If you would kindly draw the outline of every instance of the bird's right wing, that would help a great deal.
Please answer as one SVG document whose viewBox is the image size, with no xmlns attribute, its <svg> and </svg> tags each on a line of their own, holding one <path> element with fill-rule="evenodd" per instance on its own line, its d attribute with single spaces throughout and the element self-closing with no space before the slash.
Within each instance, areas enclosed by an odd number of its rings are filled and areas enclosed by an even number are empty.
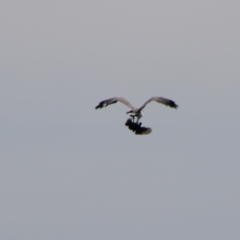
<svg viewBox="0 0 240 240">
<path fill-rule="evenodd" d="M 115 97 L 105 100 L 101 101 L 95 108 L 96 109 L 105 107 L 111 104 L 117 103 L 118 101 L 124 104 L 133 110 L 135 109 L 125 98 L 121 97 Z"/>
</svg>

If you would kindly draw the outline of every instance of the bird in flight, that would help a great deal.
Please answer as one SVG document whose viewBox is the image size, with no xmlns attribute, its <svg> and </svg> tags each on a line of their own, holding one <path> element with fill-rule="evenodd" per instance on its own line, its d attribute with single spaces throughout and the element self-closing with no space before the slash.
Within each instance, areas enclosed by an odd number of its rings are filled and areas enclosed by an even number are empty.
<svg viewBox="0 0 240 240">
<path fill-rule="evenodd" d="M 143 116 L 142 112 L 144 108 L 145 108 L 147 104 L 153 101 L 164 104 L 164 105 L 177 109 L 178 105 L 173 101 L 172 100 L 161 97 L 153 97 L 146 101 L 140 108 L 136 108 L 131 105 L 125 98 L 121 97 L 112 97 L 114 98 L 107 99 L 100 102 L 95 108 L 96 109 L 102 108 L 107 106 L 111 104 L 117 103 L 118 101 L 124 104 L 130 108 L 130 109 L 132 109 L 125 114 L 130 114 L 131 118 L 132 117 L 134 123 L 135 116 L 137 120 L 136 123 L 138 123 L 139 119 Z"/>
</svg>

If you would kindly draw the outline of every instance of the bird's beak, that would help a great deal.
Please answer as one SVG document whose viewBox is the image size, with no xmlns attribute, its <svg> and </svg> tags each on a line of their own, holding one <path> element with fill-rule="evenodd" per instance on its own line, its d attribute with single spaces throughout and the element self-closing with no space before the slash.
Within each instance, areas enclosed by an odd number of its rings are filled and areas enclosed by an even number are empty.
<svg viewBox="0 0 240 240">
<path fill-rule="evenodd" d="M 127 114 L 132 113 L 132 111 L 128 111 L 128 112 L 125 113 Z"/>
</svg>

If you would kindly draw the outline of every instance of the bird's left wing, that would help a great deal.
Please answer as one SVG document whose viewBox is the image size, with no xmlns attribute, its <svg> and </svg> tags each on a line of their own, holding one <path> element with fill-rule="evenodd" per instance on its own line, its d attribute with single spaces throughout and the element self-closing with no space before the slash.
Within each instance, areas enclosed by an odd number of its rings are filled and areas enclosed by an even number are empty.
<svg viewBox="0 0 240 240">
<path fill-rule="evenodd" d="M 125 98 L 121 97 L 115 97 L 105 100 L 101 101 L 95 108 L 96 109 L 105 107 L 111 104 L 113 104 L 119 101 L 120 102 L 124 104 L 133 110 L 135 109 Z"/>
<path fill-rule="evenodd" d="M 151 98 L 142 105 L 143 106 L 139 108 L 140 112 L 143 108 L 145 108 L 147 104 L 153 101 L 155 101 L 159 103 L 161 103 L 172 108 L 177 108 L 178 106 L 175 102 L 169 99 L 168 99 L 161 97 L 153 97 Z"/>
</svg>

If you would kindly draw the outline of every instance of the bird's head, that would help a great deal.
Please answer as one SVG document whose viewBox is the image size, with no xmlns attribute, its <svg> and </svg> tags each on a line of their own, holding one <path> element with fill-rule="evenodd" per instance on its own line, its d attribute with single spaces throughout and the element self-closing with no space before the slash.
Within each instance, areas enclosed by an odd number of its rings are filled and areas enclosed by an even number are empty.
<svg viewBox="0 0 240 240">
<path fill-rule="evenodd" d="M 133 110 L 131 110 L 127 112 L 125 113 L 127 114 L 133 113 Z"/>
</svg>

